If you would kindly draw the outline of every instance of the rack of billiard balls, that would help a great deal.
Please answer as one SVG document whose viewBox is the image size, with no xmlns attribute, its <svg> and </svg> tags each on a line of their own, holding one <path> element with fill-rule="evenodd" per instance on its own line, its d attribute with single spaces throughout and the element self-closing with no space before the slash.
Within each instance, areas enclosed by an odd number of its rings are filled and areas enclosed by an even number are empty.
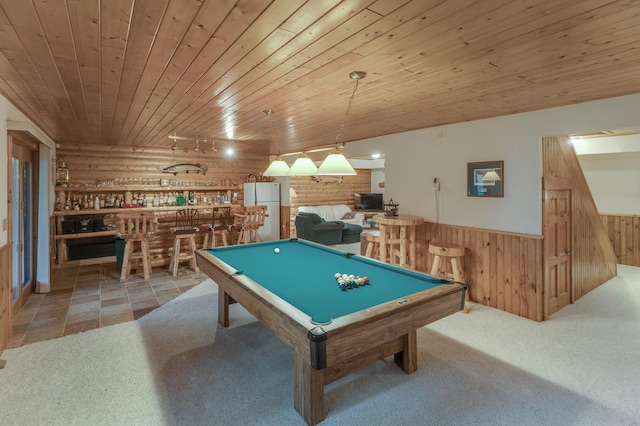
<svg viewBox="0 0 640 426">
<path fill-rule="evenodd" d="M 369 279 L 367 276 L 363 277 L 352 275 L 337 273 L 334 276 L 341 290 L 345 291 L 348 289 L 353 289 L 361 287 L 365 285 L 369 285 Z"/>
</svg>

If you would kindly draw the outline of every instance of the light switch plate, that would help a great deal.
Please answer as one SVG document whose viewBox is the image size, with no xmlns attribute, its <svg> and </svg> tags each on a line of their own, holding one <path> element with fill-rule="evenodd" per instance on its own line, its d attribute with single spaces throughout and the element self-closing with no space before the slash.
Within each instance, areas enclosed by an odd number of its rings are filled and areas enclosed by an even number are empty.
<svg viewBox="0 0 640 426">
<path fill-rule="evenodd" d="M 2 231 L 6 231 L 7 229 L 7 218 L 3 218 L 2 221 Z"/>
</svg>

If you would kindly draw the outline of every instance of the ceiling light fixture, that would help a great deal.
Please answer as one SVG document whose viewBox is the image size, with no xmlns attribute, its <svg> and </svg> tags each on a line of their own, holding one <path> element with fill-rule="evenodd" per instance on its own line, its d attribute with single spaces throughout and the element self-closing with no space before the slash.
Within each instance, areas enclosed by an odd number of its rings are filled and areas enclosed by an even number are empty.
<svg viewBox="0 0 640 426">
<path fill-rule="evenodd" d="M 178 149 L 177 142 L 178 140 L 185 141 L 195 141 L 194 152 L 199 152 L 204 154 L 205 153 L 204 149 L 201 149 L 199 145 L 200 142 L 207 143 L 211 143 L 211 149 L 213 152 L 217 152 L 217 149 L 215 147 L 215 140 L 211 140 L 204 138 L 200 138 L 194 139 L 194 138 L 178 136 L 174 134 L 175 135 L 169 135 L 168 138 L 174 140 L 170 150 L 176 151 Z M 186 152 L 189 150 L 185 148 L 184 151 Z"/>
<path fill-rule="evenodd" d="M 262 112 L 267 116 L 267 120 L 269 125 L 271 135 L 275 142 L 277 155 L 268 167 L 263 174 L 263 176 L 271 176 L 276 177 L 287 176 L 290 169 L 287 163 L 281 158 L 277 139 L 274 132 L 271 124 L 271 120 L 272 110 L 268 109 Z"/>
<path fill-rule="evenodd" d="M 317 166 L 314 163 L 308 156 L 307 154 L 303 152 L 298 157 L 292 165 L 287 174 L 287 176 L 311 176 L 316 174 L 318 170 Z"/>
<path fill-rule="evenodd" d="M 354 71 L 349 74 L 350 79 L 355 80 L 355 85 L 339 130 L 335 141 L 336 147 L 326 158 L 318 169 L 317 175 L 328 175 L 337 176 L 356 175 L 357 173 L 346 158 L 345 158 L 340 149 L 339 140 L 343 130 L 345 122 L 350 110 L 358 87 L 359 81 L 360 80 L 366 77 L 366 73 L 362 71 Z"/>
</svg>

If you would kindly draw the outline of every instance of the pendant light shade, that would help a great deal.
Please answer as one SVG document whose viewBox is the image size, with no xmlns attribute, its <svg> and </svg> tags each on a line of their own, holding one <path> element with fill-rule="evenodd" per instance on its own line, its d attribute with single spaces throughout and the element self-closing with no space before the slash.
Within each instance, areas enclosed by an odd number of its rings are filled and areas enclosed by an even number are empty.
<svg viewBox="0 0 640 426">
<path fill-rule="evenodd" d="M 329 154 L 318 169 L 317 174 L 320 175 L 341 176 L 352 175 L 356 175 L 356 172 L 349 162 L 338 148 L 336 148 Z"/>
<path fill-rule="evenodd" d="M 283 160 L 278 155 L 271 163 L 268 167 L 263 174 L 263 176 L 269 176 L 278 177 L 287 176 L 289 171 L 289 167 L 287 163 Z"/>
<path fill-rule="evenodd" d="M 289 170 L 287 176 L 310 176 L 315 175 L 318 170 L 316 166 L 313 162 L 306 154 L 302 153 L 295 161 Z"/>
</svg>

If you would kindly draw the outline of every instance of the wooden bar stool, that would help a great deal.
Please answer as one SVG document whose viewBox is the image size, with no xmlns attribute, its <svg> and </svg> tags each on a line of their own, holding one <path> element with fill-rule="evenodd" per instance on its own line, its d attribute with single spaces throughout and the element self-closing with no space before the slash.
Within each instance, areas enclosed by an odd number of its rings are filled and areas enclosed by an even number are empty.
<svg viewBox="0 0 640 426">
<path fill-rule="evenodd" d="M 124 282 L 129 275 L 132 265 L 132 260 L 142 260 L 144 279 L 149 280 L 152 268 L 151 266 L 148 242 L 155 237 L 154 235 L 157 230 L 157 218 L 153 212 L 120 212 L 117 218 L 117 225 L 119 232 L 125 243 L 122 267 L 120 281 Z M 136 242 L 140 242 L 140 251 L 136 252 L 134 248 Z"/>
<path fill-rule="evenodd" d="M 264 225 L 267 209 L 267 205 L 260 205 L 256 206 L 249 206 L 245 207 L 245 214 L 235 214 L 238 219 L 237 224 L 239 228 L 238 244 L 258 242 L 261 241 L 258 232 L 259 228 Z"/>
<path fill-rule="evenodd" d="M 377 232 L 372 232 L 368 233 L 365 237 L 367 244 L 365 254 L 365 256 L 371 258 L 375 259 L 380 260 L 380 235 L 379 231 L 375 231 Z"/>
<path fill-rule="evenodd" d="M 204 248 L 215 248 L 218 244 L 218 240 L 220 240 L 223 246 L 227 246 L 231 240 L 231 230 L 234 224 L 235 220 L 234 216 L 231 213 L 231 207 L 213 207 L 212 224 L 204 229 L 205 235 L 203 245 Z"/>
<path fill-rule="evenodd" d="M 178 269 L 180 261 L 188 260 L 192 269 L 197 273 L 201 271 L 197 265 L 195 257 L 195 252 L 197 249 L 196 242 L 196 238 L 200 230 L 198 209 L 187 208 L 176 212 L 176 225 L 173 229 L 174 235 L 174 240 L 173 253 L 169 269 L 172 271 L 172 275 L 176 277 L 178 273 Z M 187 240 L 187 250 L 182 253 L 182 241 Z"/>
<path fill-rule="evenodd" d="M 430 243 L 429 248 L 429 253 L 434 254 L 434 258 L 431 270 L 431 275 L 444 278 L 451 279 L 458 282 L 464 282 L 464 273 L 463 269 L 465 249 L 463 246 L 447 243 Z M 466 313 L 468 312 L 467 302 L 470 300 L 468 287 L 465 293 L 465 304 L 463 312 Z M 451 271 L 449 271 L 445 259 L 449 259 L 451 267 Z"/>
<path fill-rule="evenodd" d="M 417 253 L 416 227 L 425 222 L 422 217 L 411 215 L 399 215 L 397 216 L 377 216 L 372 219 L 379 224 L 380 236 L 380 260 L 387 262 L 391 264 L 416 270 L 418 266 Z"/>
</svg>

